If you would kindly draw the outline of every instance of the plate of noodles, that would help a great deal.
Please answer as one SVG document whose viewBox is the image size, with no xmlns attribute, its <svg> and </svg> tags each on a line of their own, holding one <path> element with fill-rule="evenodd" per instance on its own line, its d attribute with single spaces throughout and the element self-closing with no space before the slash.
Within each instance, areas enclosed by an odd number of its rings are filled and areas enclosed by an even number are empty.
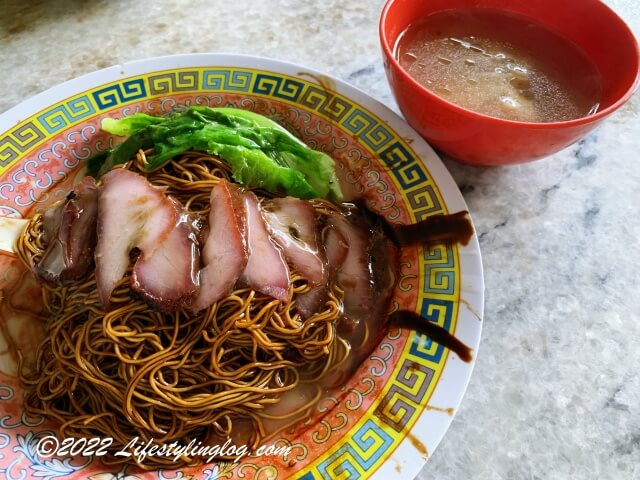
<svg viewBox="0 0 640 480">
<path fill-rule="evenodd" d="M 484 287 L 479 246 L 463 197 L 438 156 L 400 117 L 362 92 L 325 74 L 285 62 L 240 55 L 196 54 L 157 58 L 116 66 L 65 82 L 0 115 L 0 421 L 0 475 L 4 478 L 176 479 L 251 478 L 260 479 L 407 478 L 417 474 L 443 437 L 467 387 L 480 342 Z"/>
</svg>

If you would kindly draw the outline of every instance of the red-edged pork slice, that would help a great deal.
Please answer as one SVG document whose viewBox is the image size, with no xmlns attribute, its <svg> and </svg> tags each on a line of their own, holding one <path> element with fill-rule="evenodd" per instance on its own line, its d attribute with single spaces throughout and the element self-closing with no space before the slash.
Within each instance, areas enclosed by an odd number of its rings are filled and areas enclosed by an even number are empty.
<svg viewBox="0 0 640 480">
<path fill-rule="evenodd" d="M 367 217 L 365 213 L 354 208 L 350 210 L 344 218 L 331 218 L 330 221 L 347 240 L 349 245 L 347 253 L 337 275 L 338 282 L 344 290 L 344 310 L 346 315 L 356 318 L 382 318 L 395 284 L 395 273 L 397 269 L 397 251 L 393 244 L 384 233 L 381 222 Z"/>
<path fill-rule="evenodd" d="M 155 249 L 151 255 L 142 252 L 135 264 L 130 281 L 131 288 L 145 301 L 156 308 L 164 312 L 172 312 L 190 303 L 198 289 L 198 278 L 197 274 L 200 253 L 197 240 L 198 229 L 195 220 L 188 215 L 177 201 L 170 198 L 179 214 L 179 219 L 175 226 L 162 243 Z"/>
<path fill-rule="evenodd" d="M 324 241 L 324 246 L 328 262 L 329 270 L 333 272 L 340 270 L 346 258 L 349 248 L 349 244 L 348 240 L 340 230 L 335 225 L 331 225 L 326 231 Z"/>
<path fill-rule="evenodd" d="M 96 227 L 99 190 L 92 177 L 85 177 L 68 195 L 64 201 L 52 207 L 45 212 L 43 218 L 43 224 L 44 236 L 48 243 L 47 250 L 35 267 L 36 273 L 45 280 L 62 285 L 68 284 L 76 281 L 86 274 L 93 262 L 93 254 L 96 241 Z"/>
<path fill-rule="evenodd" d="M 179 213 L 172 202 L 163 192 L 152 185 L 143 177 L 125 169 L 117 169 L 111 171 L 102 177 L 103 186 L 98 203 L 98 240 L 95 253 L 97 287 L 103 307 L 108 308 L 111 294 L 115 286 L 124 276 L 130 261 L 129 254 L 134 247 L 138 247 L 146 258 L 150 258 L 156 249 L 161 245 L 177 224 Z"/>
<path fill-rule="evenodd" d="M 345 313 L 359 316 L 365 314 L 370 307 L 373 300 L 370 275 L 367 254 L 369 230 L 344 218 L 331 217 L 329 222 L 347 241 L 349 246 L 342 263 L 338 270 L 337 277 L 338 282 L 345 292 L 344 297 Z"/>
<path fill-rule="evenodd" d="M 298 311 L 303 318 L 308 318 L 312 315 L 321 311 L 327 300 L 328 286 L 328 282 L 334 277 L 336 273 L 341 267 L 348 253 L 349 245 L 347 240 L 334 224 L 325 230 L 324 241 L 324 249 L 327 259 L 327 277 L 325 285 L 312 287 L 309 291 L 298 295 L 296 299 Z"/>
<path fill-rule="evenodd" d="M 191 306 L 192 311 L 198 311 L 208 307 L 231 292 L 238 279 L 245 269 L 248 259 L 248 251 L 246 238 L 247 226 L 247 220 L 244 197 L 242 189 L 236 185 L 222 180 L 212 190 L 210 200 L 211 208 L 209 216 L 209 223 L 208 234 L 202 252 L 202 258 L 204 266 L 199 273 L 200 291 Z"/>
<path fill-rule="evenodd" d="M 347 209 L 345 218 L 333 218 L 329 220 L 348 241 L 349 249 L 337 275 L 338 282 L 344 290 L 344 313 L 337 326 L 337 333 L 350 344 L 352 352 L 347 362 L 343 364 L 340 371 L 333 372 L 325 381 L 328 386 L 338 385 L 348 378 L 377 345 L 386 331 L 385 326 L 388 319 L 387 312 L 396 282 L 396 274 L 398 266 L 398 251 L 385 233 L 380 219 L 369 218 L 366 213 L 353 208 Z"/>
<path fill-rule="evenodd" d="M 326 286 L 327 278 L 326 260 L 324 254 L 319 247 L 318 236 L 318 224 L 315 210 L 309 202 L 291 197 L 273 199 L 263 205 L 263 214 L 274 240 L 282 249 L 285 257 L 297 272 L 313 286 Z"/>
<path fill-rule="evenodd" d="M 249 258 L 242 276 L 243 281 L 251 288 L 284 302 L 290 300 L 289 292 L 290 282 L 288 266 L 283 258 L 282 253 L 272 240 L 263 217 L 261 213 L 257 197 L 251 192 L 244 192 L 244 198 L 247 215 L 247 234 L 249 250 Z"/>
</svg>

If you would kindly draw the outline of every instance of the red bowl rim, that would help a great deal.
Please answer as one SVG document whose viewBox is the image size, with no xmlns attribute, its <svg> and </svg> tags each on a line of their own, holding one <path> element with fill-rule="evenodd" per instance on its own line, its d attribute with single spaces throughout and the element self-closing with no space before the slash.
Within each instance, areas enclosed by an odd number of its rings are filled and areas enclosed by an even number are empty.
<svg viewBox="0 0 640 480">
<path fill-rule="evenodd" d="M 465 116 L 478 118 L 491 123 L 514 126 L 525 126 L 530 128 L 547 129 L 578 126 L 593 123 L 605 118 L 617 110 L 633 96 L 640 82 L 640 47 L 636 38 L 629 26 L 615 11 L 601 0 L 594 0 L 605 8 L 613 21 L 618 21 L 631 42 L 635 51 L 636 67 L 636 74 L 633 82 L 624 94 L 614 103 L 592 115 L 570 120 L 557 122 L 525 122 L 498 118 L 464 108 L 441 97 L 432 92 L 415 80 L 400 64 L 396 59 L 393 51 L 395 46 L 390 46 L 385 29 L 388 13 L 397 0 L 386 0 L 379 19 L 379 37 L 384 54 L 394 67 L 403 77 L 407 81 L 422 91 L 433 100 L 450 108 Z"/>
</svg>

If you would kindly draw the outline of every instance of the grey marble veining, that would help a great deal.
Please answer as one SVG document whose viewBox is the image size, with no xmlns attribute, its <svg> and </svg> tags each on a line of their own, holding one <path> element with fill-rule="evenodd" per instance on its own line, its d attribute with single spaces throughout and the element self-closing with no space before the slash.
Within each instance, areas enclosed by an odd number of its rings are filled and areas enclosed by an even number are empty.
<svg viewBox="0 0 640 480">
<path fill-rule="evenodd" d="M 420 474 L 419 479 L 640 479 L 640 200 L 640 99 L 637 95 L 625 107 L 583 141 L 551 157 L 531 164 L 501 168 L 473 168 L 444 159 L 468 202 L 480 237 L 486 284 L 486 306 L 481 351 L 466 397 L 441 445 Z M 165 54 L 197 52 L 232 52 L 262 55 L 307 65 L 347 80 L 397 111 L 383 73 L 376 26 L 382 1 L 329 0 L 322 2 L 284 0 L 188 1 L 63 1 L 5 0 L 0 3 L 0 112 L 32 95 L 68 79 L 113 64 Z M 640 34 L 640 3 L 635 0 L 607 0 L 636 31 Z"/>
</svg>

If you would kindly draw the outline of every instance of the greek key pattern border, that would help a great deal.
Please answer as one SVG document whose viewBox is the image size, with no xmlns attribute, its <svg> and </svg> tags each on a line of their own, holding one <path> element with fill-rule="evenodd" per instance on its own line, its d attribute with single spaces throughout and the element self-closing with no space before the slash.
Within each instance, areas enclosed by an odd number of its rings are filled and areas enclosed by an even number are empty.
<svg viewBox="0 0 640 480">
<path fill-rule="evenodd" d="M 119 80 L 82 93 L 51 106 L 0 135 L 0 174 L 27 153 L 59 132 L 76 124 L 91 116 L 144 99 L 180 93 L 240 93 L 271 98 L 299 105 L 331 121 L 346 133 L 356 137 L 373 154 L 379 157 L 389 169 L 397 186 L 408 194 L 411 209 L 417 218 L 444 211 L 443 204 L 426 168 L 407 143 L 377 117 L 349 99 L 329 89 L 307 80 L 272 72 L 232 67 L 194 67 L 156 72 Z"/>
<path fill-rule="evenodd" d="M 0 175 L 55 135 L 87 119 L 140 100 L 185 93 L 245 93 L 250 96 L 282 101 L 307 110 L 329 121 L 360 142 L 384 166 L 403 197 L 406 206 L 416 221 L 446 211 L 442 198 L 426 167 L 409 145 L 373 113 L 330 89 L 302 79 L 273 72 L 231 67 L 211 67 L 207 68 L 189 68 L 151 73 L 119 80 L 82 93 L 47 108 L 0 134 Z M 395 449 L 422 413 L 438 381 L 447 357 L 444 348 L 424 336 L 413 333 L 407 342 L 390 380 L 369 410 L 348 434 L 296 476 L 304 479 L 345 478 L 365 478 L 377 469 Z M 420 256 L 420 274 L 424 280 L 418 293 L 417 307 L 425 317 L 451 331 L 455 330 L 459 289 L 459 262 L 457 248 L 440 245 L 425 245 Z"/>
</svg>

